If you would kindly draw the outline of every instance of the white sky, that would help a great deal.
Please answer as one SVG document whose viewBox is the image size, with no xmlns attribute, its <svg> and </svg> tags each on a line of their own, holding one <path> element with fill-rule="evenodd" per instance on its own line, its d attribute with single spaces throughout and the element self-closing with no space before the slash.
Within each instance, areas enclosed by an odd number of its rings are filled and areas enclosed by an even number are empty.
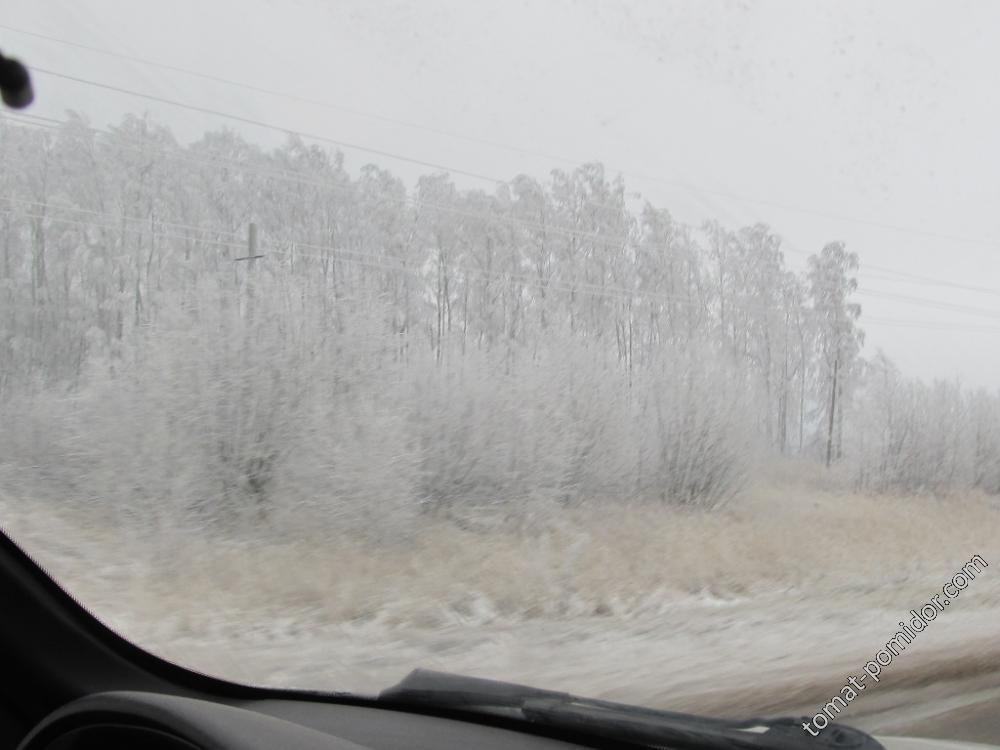
<svg viewBox="0 0 1000 750">
<path fill-rule="evenodd" d="M 0 24 L 326 102 L 339 110 L 253 92 L 17 33 L 0 26 L 0 49 L 32 65 L 505 180 L 522 172 L 544 179 L 550 169 L 596 159 L 625 174 L 628 186 L 689 223 L 716 217 L 730 226 L 764 220 L 782 235 L 792 268 L 832 239 L 844 240 L 862 259 L 861 292 L 869 355 L 881 347 L 909 374 L 960 379 L 971 385 L 1000 388 L 1000 109 L 999 2 L 716 0 L 601 2 L 597 0 L 170 0 L 7 0 Z M 37 74 L 35 114 L 61 118 L 67 108 L 82 111 L 99 127 L 118 120 L 125 111 L 148 111 L 186 141 L 225 123 L 267 146 L 282 142 L 282 134 Z M 429 169 L 344 148 L 350 170 L 374 160 L 411 181 Z M 884 268 L 991 290 L 984 292 L 887 276 Z M 446 136 L 356 113 L 415 123 L 466 137 Z M 876 296 L 886 292 L 935 302 L 911 304 Z M 939 308 L 942 303 L 983 310 L 978 315 Z M 456 176 L 461 185 L 489 188 L 489 184 Z M 871 318 L 910 322 L 907 326 L 876 324 Z"/>
</svg>

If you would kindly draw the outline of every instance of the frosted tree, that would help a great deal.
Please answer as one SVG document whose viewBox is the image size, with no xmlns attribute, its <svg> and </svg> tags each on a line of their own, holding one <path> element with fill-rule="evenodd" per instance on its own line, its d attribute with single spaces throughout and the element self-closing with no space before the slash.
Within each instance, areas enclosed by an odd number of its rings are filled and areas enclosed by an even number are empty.
<svg viewBox="0 0 1000 750">
<path fill-rule="evenodd" d="M 0 226 L 0 451 L 39 496 L 97 496 L 228 521 L 251 517 L 278 524 L 287 502 L 341 519 L 460 505 L 642 500 L 710 507 L 732 495 L 768 454 L 815 449 L 823 463 L 843 459 L 860 485 L 879 491 L 1000 490 L 1000 397 L 944 383 L 929 385 L 903 377 L 885 358 L 861 361 L 860 309 L 852 300 L 859 260 L 839 243 L 827 244 L 800 276 L 786 267 L 777 231 L 761 223 L 736 229 L 711 221 L 695 229 L 648 202 L 635 211 L 624 181 L 595 164 L 554 172 L 544 182 L 523 175 L 488 189 L 463 189 L 446 174 L 425 175 L 410 186 L 377 164 L 350 171 L 342 155 L 292 137 L 278 148 L 262 149 L 231 130 L 215 131 L 186 146 L 148 117 L 125 117 L 117 127 L 97 131 L 72 115 L 63 125 L 43 129 L 0 123 L 4 209 Z M 244 264 L 251 221 L 259 231 L 260 262 Z"/>
<path fill-rule="evenodd" d="M 853 374 L 863 340 L 863 332 L 855 325 L 861 313 L 861 306 L 848 300 L 857 287 L 855 273 L 860 265 L 856 254 L 847 252 L 843 243 L 834 242 L 826 245 L 818 255 L 810 256 L 808 269 L 809 289 L 817 327 L 817 339 L 821 368 L 819 386 L 825 429 L 824 461 L 827 466 L 840 457 L 842 442 L 842 423 L 847 386 Z"/>
</svg>

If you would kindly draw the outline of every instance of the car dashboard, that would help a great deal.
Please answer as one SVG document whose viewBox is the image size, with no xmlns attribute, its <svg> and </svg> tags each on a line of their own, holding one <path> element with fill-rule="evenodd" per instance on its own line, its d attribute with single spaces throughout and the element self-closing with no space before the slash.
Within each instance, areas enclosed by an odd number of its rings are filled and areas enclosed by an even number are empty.
<svg viewBox="0 0 1000 750">
<path fill-rule="evenodd" d="M 19 750 L 115 750 L 141 747 L 150 750 L 360 750 L 417 750 L 446 747 L 505 748 L 513 747 L 542 750 L 579 747 L 567 742 L 493 726 L 381 708 L 291 700 L 253 700 L 237 706 L 186 697 L 135 691 L 115 691 L 91 695 L 74 701 L 50 714 L 22 742 Z"/>
</svg>

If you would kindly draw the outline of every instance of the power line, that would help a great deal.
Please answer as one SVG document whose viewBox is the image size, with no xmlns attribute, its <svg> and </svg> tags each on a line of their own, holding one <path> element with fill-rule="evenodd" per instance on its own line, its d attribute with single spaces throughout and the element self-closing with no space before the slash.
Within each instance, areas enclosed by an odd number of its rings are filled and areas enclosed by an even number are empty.
<svg viewBox="0 0 1000 750">
<path fill-rule="evenodd" d="M 389 197 L 389 201 L 408 204 L 418 208 L 427 208 L 490 223 L 502 223 L 521 226 L 535 230 L 589 241 L 597 244 L 616 248 L 632 242 L 633 238 L 626 236 L 609 236 L 555 225 L 543 224 L 519 217 L 471 212 L 458 207 L 440 204 L 421 199 L 405 196 L 401 198 Z M 314 186 L 337 192 L 351 192 L 351 188 L 317 179 L 310 179 L 282 170 L 263 169 L 230 159 L 220 158 L 218 162 L 235 166 L 246 172 L 298 184 Z M 183 152 L 149 144 L 140 148 L 130 148 L 115 144 L 116 148 L 143 152 L 156 151 L 168 158 L 206 166 L 219 166 L 216 162 L 198 158 Z M 123 138 L 118 134 L 107 130 L 87 127 L 93 132 L 105 133 L 117 138 Z M 42 127 L 57 129 L 59 125 L 38 125 Z M 136 144 L 140 141 L 124 138 Z"/>
<path fill-rule="evenodd" d="M 600 286 L 585 282 L 575 282 L 571 287 L 557 282 L 536 283 L 525 275 L 503 274 L 492 275 L 473 269 L 463 269 L 459 275 L 465 274 L 500 281 L 519 280 L 522 286 L 620 300 L 632 300 L 639 296 L 660 300 L 667 299 L 667 295 L 650 295 L 611 286 Z M 246 243 L 232 243 L 195 238 L 144 229 L 103 224 L 97 222 L 68 219 L 39 214 L 12 208 L 8 209 L 0 208 L 0 213 L 15 214 L 31 219 L 44 220 L 74 225 L 176 240 L 195 241 L 201 244 L 221 247 L 246 249 Z M 316 249 L 327 249 L 339 256 L 358 256 L 348 259 L 348 263 L 392 271 L 410 273 L 424 278 L 424 271 L 418 267 L 379 262 L 379 260 L 404 260 L 395 256 L 370 254 L 327 246 L 293 243 L 294 245 Z M 269 243 L 261 243 L 262 247 L 271 247 L 271 254 L 295 257 L 328 260 L 330 256 L 325 256 L 280 249 L 280 245 Z M 693 302 L 687 299 L 677 301 Z"/>
<path fill-rule="evenodd" d="M 570 284 L 550 280 L 541 282 L 526 274 L 490 274 L 476 269 L 462 268 L 454 269 L 457 276 L 467 275 L 492 281 L 515 281 L 526 287 L 626 301 L 656 301 L 690 306 L 705 309 L 704 303 L 675 295 L 645 292 L 635 289 L 575 280 Z M 92 227 L 153 237 L 187 241 L 195 241 L 205 245 L 245 249 L 245 243 L 234 243 L 201 239 L 131 227 L 127 227 L 123 230 L 120 226 L 95 222 L 61 218 L 14 209 L 0 209 L 0 213 L 16 214 L 28 218 L 87 227 Z M 323 245 L 292 242 L 293 246 L 326 251 L 338 256 L 354 256 L 348 262 L 359 265 L 409 273 L 424 278 L 425 272 L 419 267 L 406 265 L 406 259 L 388 254 L 376 254 Z M 294 250 L 283 250 L 280 243 L 261 243 L 261 247 L 269 247 L 271 254 L 325 260 L 329 260 L 331 256 L 305 253 Z M 778 308 L 745 303 L 737 306 L 743 310 L 774 311 Z M 398 261 L 393 264 L 384 261 Z"/>
<path fill-rule="evenodd" d="M 621 302 L 658 302 L 690 307 L 708 313 L 709 307 L 704 300 L 694 300 L 689 297 L 652 292 L 589 282 L 573 281 L 569 283 L 550 279 L 542 282 L 532 275 L 507 273 L 491 274 L 478 269 L 462 268 L 454 270 L 456 277 L 473 277 L 492 282 L 515 282 L 522 287 L 537 289 L 544 292 L 555 292 L 608 299 Z M 293 243 L 295 249 L 284 249 L 281 243 L 261 243 L 270 249 L 271 254 L 298 259 L 306 258 L 322 260 L 329 260 L 331 256 L 300 252 L 299 247 L 329 251 L 346 263 L 400 273 L 406 273 L 426 280 L 427 272 L 419 266 L 406 265 L 404 259 L 388 254 L 375 254 L 328 246 L 305 243 Z M 0 213 L 12 213 L 28 218 L 136 234 L 165 239 L 191 241 L 210 246 L 245 249 L 245 243 L 225 242 L 185 236 L 159 231 L 62 218 L 19 210 L 0 208 Z M 954 324 L 946 322 L 911 321 L 871 316 L 859 320 L 859 324 L 889 327 L 905 327 L 936 331 L 964 331 L 987 332 L 1000 331 L 1000 327 L 983 325 Z M 735 308 L 745 311 L 777 312 L 779 308 L 763 305 L 736 302 Z M 967 310 L 976 314 L 991 313 L 970 308 Z"/>
<path fill-rule="evenodd" d="M 610 296 L 631 301 L 636 299 L 658 301 L 677 304 L 690 302 L 690 298 L 584 281 L 574 280 L 571 286 L 563 286 L 562 291 L 592 294 L 596 291 L 601 296 Z M 395 260 L 402 264 L 399 268 L 406 269 L 407 259 L 384 253 L 369 253 L 332 246 L 292 241 L 294 247 L 321 250 L 340 255 L 354 256 L 358 258 L 374 258 L 380 260 Z M 50 214 L 35 214 L 20 212 L 25 217 L 55 222 L 102 228 L 117 232 L 123 228 L 117 223 L 102 223 L 69 219 Z M 142 228 L 126 227 L 126 232 L 198 242 L 226 247 L 243 247 L 243 243 L 212 242 L 199 237 L 190 237 L 153 231 Z M 557 288 L 559 282 L 536 282 L 535 275 L 521 274 L 503 274 L 502 279 L 519 281 L 524 285 L 537 287 L 544 290 Z M 63 210 L 60 206 L 37 201 L 23 200 L 1 195 L 0 200 L 34 206 L 42 209 Z M 194 229 L 198 231 L 239 236 L 239 233 L 175 223 L 176 227 Z M 128 218 L 79 209 L 87 213 L 115 222 Z M 489 277 L 482 272 L 462 266 L 457 272 L 461 275 Z M 754 305 L 741 305 L 742 309 L 773 310 L 764 306 Z M 324 256 L 295 253 L 299 257 L 328 258 Z M 268 242 L 269 247 L 280 248 L 282 243 Z M 145 223 L 146 219 L 131 219 Z M 171 222 L 156 222 L 167 226 Z"/>
<path fill-rule="evenodd" d="M 403 198 L 397 200 L 421 207 L 444 211 L 490 223 L 514 223 L 539 231 L 554 233 L 618 248 L 637 239 L 632 237 L 607 237 L 593 233 L 536 223 L 515 217 L 491 214 L 487 215 L 462 210 L 453 206 L 445 206 L 415 199 Z M 868 291 L 863 289 L 856 292 L 861 296 L 868 296 L 960 312 L 994 317 L 1000 313 L 980 308 L 973 308 L 921 298 L 908 298 L 879 290 Z M 288 177 L 286 173 L 249 167 L 231 160 L 227 161 L 250 173 L 279 175 L 292 181 L 335 190 L 347 190 L 344 186 L 335 185 L 319 180 L 304 180 L 298 176 Z M 209 162 L 171 151 L 167 152 L 159 149 L 170 156 L 196 163 L 212 165 Z M 176 223 L 174 225 L 200 231 L 211 231 L 198 227 Z M 653 248 L 670 251 L 666 246 Z M 218 230 L 236 236 L 235 232 Z M 906 275 L 905 272 L 893 272 Z M 986 290 L 980 287 L 976 291 Z"/>
<path fill-rule="evenodd" d="M 858 290 L 859 295 L 923 307 L 943 310 L 1000 319 L 1000 311 L 963 305 L 893 293 L 879 290 L 866 291 Z"/>
<path fill-rule="evenodd" d="M 517 281 L 523 286 L 542 290 L 567 293 L 593 297 L 602 297 L 619 301 L 647 301 L 670 302 L 683 306 L 693 307 L 708 312 L 708 306 L 702 301 L 660 293 L 649 293 L 617 287 L 583 283 L 539 282 L 526 275 L 502 274 L 490 274 L 474 269 L 462 269 L 460 276 L 469 275 L 491 281 Z M 941 331 L 1000 332 L 1000 327 L 943 322 L 926 322 L 874 317 L 862 317 L 858 322 L 865 327 L 870 323 L 878 326 L 919 328 L 924 330 Z M 425 279 L 425 273 L 417 267 L 383 263 L 363 259 L 371 256 L 354 251 L 309 245 L 307 247 L 333 250 L 339 255 L 356 255 L 361 257 L 348 260 L 353 264 L 413 275 Z M 326 256 L 276 248 L 271 250 L 271 254 L 303 258 L 328 260 L 330 256 Z M 744 311 L 753 310 L 769 312 L 779 311 L 778 308 L 749 304 L 736 303 L 737 308 Z M 388 254 L 387 259 L 399 259 Z"/>
<path fill-rule="evenodd" d="M 951 331 L 986 332 L 1000 333 L 1000 326 L 983 325 L 963 323 L 952 323 L 944 321 L 913 321 L 889 318 L 883 318 L 876 316 L 864 316 L 864 326 L 912 328 L 923 330 L 946 332 Z"/>
<path fill-rule="evenodd" d="M 866 296 L 934 308 L 995 318 L 999 313 L 995 311 L 952 304 L 924 298 L 908 297 L 880 290 L 867 290 L 863 288 L 856 291 L 859 296 Z M 31 201 L 0 195 L 0 199 L 52 210 L 63 210 L 90 214 L 112 222 L 133 221 L 145 223 L 147 219 L 136 217 L 125 217 L 37 201 Z M 157 220 L 158 224 L 205 233 L 238 237 L 240 233 L 227 230 L 167 221 Z M 340 253 L 348 253 L 359 255 L 358 251 L 349 251 L 331 246 L 302 243 L 294 243 L 301 247 L 307 247 Z M 621 295 L 630 295 L 630 299 L 637 295 L 649 299 L 657 299 L 656 294 L 623 288 L 614 288 Z M 44 217 L 39 215 L 31 218 L 43 218 L 64 223 L 87 224 L 51 215 Z M 116 232 L 121 228 L 117 223 L 100 224 L 93 222 L 89 225 L 98 226 Z M 200 237 L 191 237 L 179 235 L 163 235 L 178 239 L 202 241 Z M 588 284 L 584 282 L 576 282 L 574 289 L 579 290 Z M 667 298 L 660 296 L 661 301 L 670 301 L 676 303 L 680 298 Z M 142 233 L 148 230 L 129 228 L 128 231 Z M 228 243 L 230 247 L 242 247 L 241 243 Z M 504 217 L 493 217 L 496 221 L 505 222 Z M 601 284 L 600 289 L 607 291 L 609 286 Z M 387 256 L 367 254 L 373 257 L 383 258 Z M 756 309 L 752 306 L 742 306 L 746 309 Z M 490 218 L 476 215 L 476 218 Z M 226 243 L 214 243 L 222 246 Z"/>
<path fill-rule="evenodd" d="M 485 138 L 478 137 L 377 114 L 338 104 L 255 85 L 191 69 L 159 62 L 123 53 L 107 50 L 93 46 L 0 24 L 1 29 L 82 49 L 99 54 L 140 63 L 148 66 L 179 73 L 259 93 L 318 106 L 374 120 L 492 147 L 510 152 L 532 155 L 577 166 L 583 162 L 579 160 L 511 145 Z"/>
<path fill-rule="evenodd" d="M 210 164 L 210 162 L 192 157 L 188 154 L 182 154 L 155 144 L 143 143 L 141 151 L 155 150 L 171 158 L 188 161 L 198 164 Z M 580 231 L 556 226 L 547 227 L 547 231 L 552 231 L 572 234 L 579 237 L 588 237 L 603 242 L 624 243 L 626 239 L 599 237 L 592 233 L 588 234 Z M 344 188 L 318 180 L 306 180 L 293 173 L 286 177 L 282 175 L 281 179 L 302 184 L 309 184 L 335 190 Z M 244 163 L 226 159 L 222 159 L 226 163 L 235 165 L 247 172 L 268 175 L 289 174 L 280 170 L 263 170 L 258 167 L 248 167 Z M 34 127 L 48 128 L 58 130 L 61 125 L 69 124 L 68 121 L 62 121 L 51 118 L 35 117 L 46 122 L 24 124 Z M 415 205 L 420 205 L 444 211 L 456 212 L 460 210 L 453 207 L 433 204 L 406 196 L 404 200 Z M 611 206 L 587 199 L 583 199 L 582 204 L 592 206 L 602 211 L 610 211 L 615 210 L 617 206 Z M 136 143 L 141 143 L 134 139 L 128 139 L 110 130 L 84 126 L 92 132 L 102 133 Z M 510 184 L 499 178 L 483 177 L 498 185 Z M 493 217 L 462 212 L 466 216 L 488 220 Z M 8 113 L 0 116 L 18 123 L 20 114 L 13 117 Z M 292 134 L 307 138 L 315 137 L 295 132 L 289 130 Z M 524 220 L 511 217 L 512 221 L 524 223 Z M 465 174 L 460 170 L 451 170 L 455 172 Z M 626 210 L 623 203 L 621 209 Z M 441 167 L 446 170 L 451 168 Z"/>
<path fill-rule="evenodd" d="M 489 223 L 501 223 L 514 224 L 534 230 L 580 239 L 611 247 L 618 248 L 636 239 L 632 237 L 611 237 L 555 225 L 542 224 L 517 217 L 492 214 L 488 215 L 467 211 L 457 207 L 438 204 L 406 196 L 402 198 L 389 197 L 391 201 L 408 204 L 418 208 L 429 208 L 483 221 Z M 247 172 L 336 191 L 349 192 L 349 188 L 320 180 L 313 180 L 280 170 L 269 170 L 251 167 L 237 161 L 223 158 L 218 161 L 236 166 Z M 882 266 L 865 264 L 866 268 L 897 275 L 902 278 L 929 284 L 1000 296 L 1000 289 L 965 284 L 926 277 Z M 144 144 L 143 153 L 148 149 L 155 150 L 170 158 L 208 166 L 217 166 L 212 162 L 152 144 Z M 124 138 L 118 133 L 87 126 L 93 132 L 105 133 L 117 138 Z M 52 123 L 49 127 L 55 127 L 68 123 L 51 118 L 40 118 Z M 670 248 L 663 246 L 654 248 L 669 252 Z M 807 251 L 797 250 L 799 254 L 807 255 Z M 125 139 L 137 143 L 135 139 Z"/>
<path fill-rule="evenodd" d="M 704 304 L 688 297 L 604 284 L 597 284 L 590 282 L 573 281 L 570 286 L 563 285 L 563 291 L 591 293 L 597 291 L 622 299 L 645 301 L 656 301 L 681 305 L 690 304 L 704 309 Z M 407 260 L 396 256 L 367 254 L 331 246 L 303 243 L 293 243 L 298 247 L 303 247 L 335 253 L 396 260 L 403 263 Z M 940 309 L 990 318 L 1000 318 L 1000 311 L 996 311 L 947 303 L 940 303 Z M 502 278 L 515 280 L 544 289 L 554 288 L 551 281 L 537 282 L 533 275 L 523 274 L 504 274 Z M 735 303 L 740 309 L 768 312 L 780 311 L 780 308 L 764 305 Z M 905 302 L 931 308 L 938 307 L 938 301 L 919 298 L 906 297 Z M 891 299 L 900 296 L 876 290 L 869 292 L 858 290 L 856 294 L 880 298 Z M 475 269 L 461 268 L 459 274 L 484 275 Z M 278 243 L 267 243 L 270 247 L 281 248 Z M 275 250 L 279 255 L 283 251 Z M 298 257 L 309 257 L 304 254 Z"/>
<path fill-rule="evenodd" d="M 583 165 L 586 161 L 552 154 L 432 127 L 367 112 L 342 105 L 254 85 L 178 66 L 171 65 L 0 24 L 0 28 L 109 56 L 188 75 L 247 90 L 311 104 L 389 123 L 490 146 L 511 152 L 530 155 L 577 166 Z M 731 191 L 707 188 L 681 181 L 627 171 L 608 165 L 609 169 L 631 179 L 661 184 L 683 189 L 698 195 L 708 194 L 748 203 L 891 231 L 962 243 L 993 247 L 1000 246 L 1000 240 L 973 238 L 858 217 L 746 195 Z M 34 67 L 37 71 L 134 95 L 235 119 L 239 117 L 139 93 Z M 381 155 L 421 164 L 475 178 L 496 181 L 496 178 L 386 153 Z M 344 147 L 380 153 L 374 149 L 343 143 Z M 276 127 L 242 117 L 244 122 L 265 127 Z M 301 137 L 323 138 L 300 133 Z"/>
<path fill-rule="evenodd" d="M 0 208 L 0 213 L 18 215 L 30 219 L 50 221 L 56 223 L 103 229 L 118 233 L 136 234 L 184 241 L 189 242 L 193 241 L 205 245 L 245 249 L 246 244 L 220 241 L 161 232 L 144 228 L 140 228 L 110 224 L 103 224 L 98 222 L 78 220 L 35 213 L 15 208 Z"/>
<path fill-rule="evenodd" d="M 892 281 L 900 281 L 917 284 L 946 287 L 996 296 L 1000 296 L 1000 289 L 975 285 L 971 285 L 945 280 L 933 278 L 891 269 L 876 265 L 865 263 L 864 266 L 873 270 L 896 275 L 899 279 L 880 277 L 876 274 L 866 274 L 862 268 L 862 273 L 881 280 Z"/>
<path fill-rule="evenodd" d="M 452 173 L 497 184 L 506 184 L 505 180 L 475 172 L 454 168 L 449 166 L 344 141 L 321 135 L 309 133 L 292 128 L 285 127 L 247 117 L 187 103 L 66 74 L 38 67 L 32 67 L 33 72 L 40 73 L 58 78 L 141 98 L 152 101 L 234 121 L 253 126 L 294 135 L 304 138 L 331 144 L 341 148 L 351 149 L 446 172 Z"/>
<path fill-rule="evenodd" d="M 0 24 L 0 28 L 109 56 L 188 75 L 247 90 L 311 104 L 404 127 L 417 129 L 436 134 L 489 146 L 510 152 L 530 155 L 578 167 L 585 164 L 587 160 L 576 159 L 503 143 L 493 140 L 458 133 L 367 112 L 353 108 L 262 87 L 190 69 L 158 62 L 130 55 L 24 30 Z M 697 198 L 705 202 L 704 194 L 712 192 L 686 182 L 639 174 L 608 165 L 609 169 L 631 179 L 661 184 L 689 191 Z"/>
<path fill-rule="evenodd" d="M 118 222 L 126 222 L 147 223 L 151 221 L 158 225 L 218 235 L 225 235 L 235 237 L 241 237 L 242 233 L 214 228 L 200 227 L 184 223 L 168 221 L 155 217 L 134 217 L 121 214 L 114 214 L 42 201 L 33 201 L 0 194 L 0 200 L 25 205 L 32 205 L 37 207 L 59 211 L 68 211 L 76 213 L 82 213 Z M 57 221 L 62 219 L 55 217 L 47 217 Z"/>
</svg>

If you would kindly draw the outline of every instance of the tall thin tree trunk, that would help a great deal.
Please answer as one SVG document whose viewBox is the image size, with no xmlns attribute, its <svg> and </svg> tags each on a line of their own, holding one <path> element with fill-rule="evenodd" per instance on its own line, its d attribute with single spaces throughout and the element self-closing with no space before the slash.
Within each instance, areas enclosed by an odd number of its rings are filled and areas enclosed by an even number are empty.
<svg viewBox="0 0 1000 750">
<path fill-rule="evenodd" d="M 829 413 L 827 443 L 825 464 L 829 468 L 832 462 L 835 415 L 837 403 L 838 380 L 839 370 L 839 355 L 834 361 L 831 394 L 831 400 Z"/>
</svg>

